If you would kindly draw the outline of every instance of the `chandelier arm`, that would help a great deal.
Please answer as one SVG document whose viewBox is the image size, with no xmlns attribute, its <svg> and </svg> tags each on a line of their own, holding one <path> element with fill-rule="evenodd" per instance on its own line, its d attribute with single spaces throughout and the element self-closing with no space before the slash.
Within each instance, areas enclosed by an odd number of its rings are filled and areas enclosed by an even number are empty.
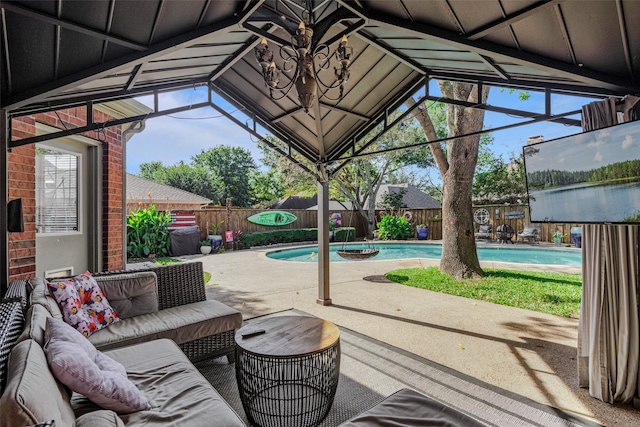
<svg viewBox="0 0 640 427">
<path fill-rule="evenodd" d="M 324 87 L 327 89 L 318 88 L 320 93 L 318 97 L 318 100 L 325 98 L 326 99 L 336 102 L 342 99 L 343 92 L 341 89 L 340 94 L 340 95 L 335 98 L 332 97 L 328 95 L 328 93 L 332 88 L 328 88 Z"/>
<path fill-rule="evenodd" d="M 274 100 L 274 101 L 278 101 L 286 97 L 294 86 L 294 84 L 295 80 L 290 80 L 288 84 L 282 87 L 269 88 L 270 92 L 270 98 Z M 274 91 L 278 91 L 283 94 L 282 95 L 278 97 L 273 94 Z"/>
<path fill-rule="evenodd" d="M 321 78 L 319 74 L 315 68 L 314 67 L 314 71 L 316 79 L 322 86 L 328 90 L 337 88 L 338 87 L 342 84 L 338 79 L 334 80 L 334 82 L 330 84 L 326 84 Z"/>
<path fill-rule="evenodd" d="M 288 73 L 294 70 L 299 59 L 296 51 L 291 52 L 286 48 L 291 48 L 287 46 L 280 46 L 280 57 L 284 60 L 282 68 L 282 72 Z M 294 75 L 292 81 L 295 81 L 296 76 Z"/>
<path fill-rule="evenodd" d="M 322 44 L 318 46 L 314 50 L 312 55 L 314 59 L 314 64 L 316 59 L 320 62 L 320 69 L 328 69 L 330 61 L 330 59 L 334 56 L 335 52 L 331 53 L 329 48 L 326 44 Z"/>
</svg>

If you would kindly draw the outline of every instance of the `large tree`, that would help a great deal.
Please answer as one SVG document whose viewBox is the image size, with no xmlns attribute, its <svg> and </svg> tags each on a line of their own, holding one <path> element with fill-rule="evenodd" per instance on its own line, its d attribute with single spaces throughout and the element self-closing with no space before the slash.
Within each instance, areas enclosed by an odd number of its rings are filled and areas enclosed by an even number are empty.
<svg viewBox="0 0 640 427">
<path fill-rule="evenodd" d="M 271 168 L 266 171 L 255 171 L 252 175 L 250 181 L 252 192 L 252 203 L 254 207 L 261 208 L 268 208 L 284 196 L 286 188 L 281 176 L 280 171 L 274 168 Z"/>
<path fill-rule="evenodd" d="M 442 210 L 442 222 L 443 244 L 440 271 L 456 278 L 469 278 L 483 275 L 476 252 L 472 211 L 472 185 L 480 143 L 480 134 L 463 136 L 482 131 L 484 119 L 484 109 L 468 108 L 461 105 L 446 104 L 447 137 L 460 137 L 441 143 L 433 143 L 429 145 L 442 179 L 443 187 Z M 487 102 L 490 86 L 483 86 L 480 91 L 476 85 L 460 82 L 438 81 L 441 92 L 445 98 L 477 104 Z M 419 105 L 413 111 L 413 115 L 420 123 L 428 141 L 437 141 L 438 137 L 434 120 L 430 116 L 426 105 Z M 415 100 L 409 99 L 405 104 L 410 108 L 415 107 Z"/>
<path fill-rule="evenodd" d="M 140 165 L 140 176 L 150 180 L 177 188 L 208 198 L 214 203 L 219 204 L 223 199 L 223 194 L 222 192 L 223 184 L 220 178 L 210 171 L 202 167 L 188 165 L 181 161 L 177 165 L 165 166 L 159 161 L 145 163 Z"/>
<path fill-rule="evenodd" d="M 526 183 L 524 169 L 524 164 L 522 155 L 516 156 L 513 152 L 506 163 L 501 156 L 493 156 L 489 162 L 477 168 L 474 180 L 473 189 L 473 195 L 475 204 L 501 204 L 505 203 L 514 204 L 526 203 L 527 199 Z"/>
<path fill-rule="evenodd" d="M 250 178 L 257 168 L 250 152 L 240 147 L 226 146 L 222 145 L 207 150 L 203 150 L 198 154 L 192 157 L 192 162 L 195 166 L 199 166 L 205 168 L 213 173 L 220 178 L 223 184 L 222 194 L 224 199 L 231 198 L 233 204 L 237 206 L 246 207 L 250 206 L 252 200 Z"/>
</svg>

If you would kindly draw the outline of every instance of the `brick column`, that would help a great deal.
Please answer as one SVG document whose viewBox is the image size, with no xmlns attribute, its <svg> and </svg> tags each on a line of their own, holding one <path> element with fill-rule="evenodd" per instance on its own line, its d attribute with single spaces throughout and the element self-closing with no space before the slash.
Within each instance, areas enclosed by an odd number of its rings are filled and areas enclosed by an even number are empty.
<svg viewBox="0 0 640 427">
<path fill-rule="evenodd" d="M 104 133 L 97 138 L 103 141 L 102 150 L 102 162 L 103 174 L 102 178 L 103 196 L 102 204 L 103 208 L 102 216 L 103 222 L 102 226 L 103 240 L 103 270 L 116 270 L 123 269 L 123 246 L 124 242 L 123 223 L 125 219 L 123 208 L 123 190 L 124 186 L 123 179 L 123 171 L 124 167 L 122 133 L 120 126 L 105 128 Z M 105 122 L 109 117 L 99 112 L 94 112 L 94 122 Z"/>
<path fill-rule="evenodd" d="M 35 258 L 36 254 L 35 240 L 36 236 L 35 219 L 35 145 L 28 145 L 20 147 L 13 148 L 8 155 L 8 200 L 22 198 L 24 229 L 22 233 L 8 233 L 9 247 L 9 280 L 23 279 L 33 277 L 36 270 Z M 25 116 L 11 121 L 11 132 L 13 140 L 35 136 L 35 120 L 33 116 Z"/>
</svg>

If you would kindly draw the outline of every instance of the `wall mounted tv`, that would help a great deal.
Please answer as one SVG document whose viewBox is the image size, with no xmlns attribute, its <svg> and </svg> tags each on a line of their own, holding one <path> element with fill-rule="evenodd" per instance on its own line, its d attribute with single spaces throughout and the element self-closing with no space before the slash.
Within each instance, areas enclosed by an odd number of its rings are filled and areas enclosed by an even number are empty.
<svg viewBox="0 0 640 427">
<path fill-rule="evenodd" d="M 523 147 L 523 153 L 531 221 L 536 222 L 567 223 L 640 223 L 640 121 L 635 121 L 530 145 Z"/>
</svg>

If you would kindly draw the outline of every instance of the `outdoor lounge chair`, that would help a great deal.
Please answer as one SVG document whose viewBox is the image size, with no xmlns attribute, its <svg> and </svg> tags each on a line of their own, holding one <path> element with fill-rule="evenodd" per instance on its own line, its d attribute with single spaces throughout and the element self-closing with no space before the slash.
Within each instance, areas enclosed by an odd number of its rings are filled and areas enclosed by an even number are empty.
<svg viewBox="0 0 640 427">
<path fill-rule="evenodd" d="M 513 244 L 512 238 L 515 233 L 514 229 L 508 224 L 500 224 L 496 229 L 496 237 L 499 242 L 504 243 L 510 242 Z"/>
<path fill-rule="evenodd" d="M 526 240 L 535 242 L 539 243 L 540 235 L 540 230 L 538 227 L 529 225 L 530 226 L 525 226 L 524 229 L 517 234 L 518 239 Z"/>
<path fill-rule="evenodd" d="M 491 239 L 492 237 L 492 225 L 488 224 L 489 225 L 480 225 L 479 227 L 479 231 L 474 234 L 475 238 L 478 239 Z"/>
</svg>

